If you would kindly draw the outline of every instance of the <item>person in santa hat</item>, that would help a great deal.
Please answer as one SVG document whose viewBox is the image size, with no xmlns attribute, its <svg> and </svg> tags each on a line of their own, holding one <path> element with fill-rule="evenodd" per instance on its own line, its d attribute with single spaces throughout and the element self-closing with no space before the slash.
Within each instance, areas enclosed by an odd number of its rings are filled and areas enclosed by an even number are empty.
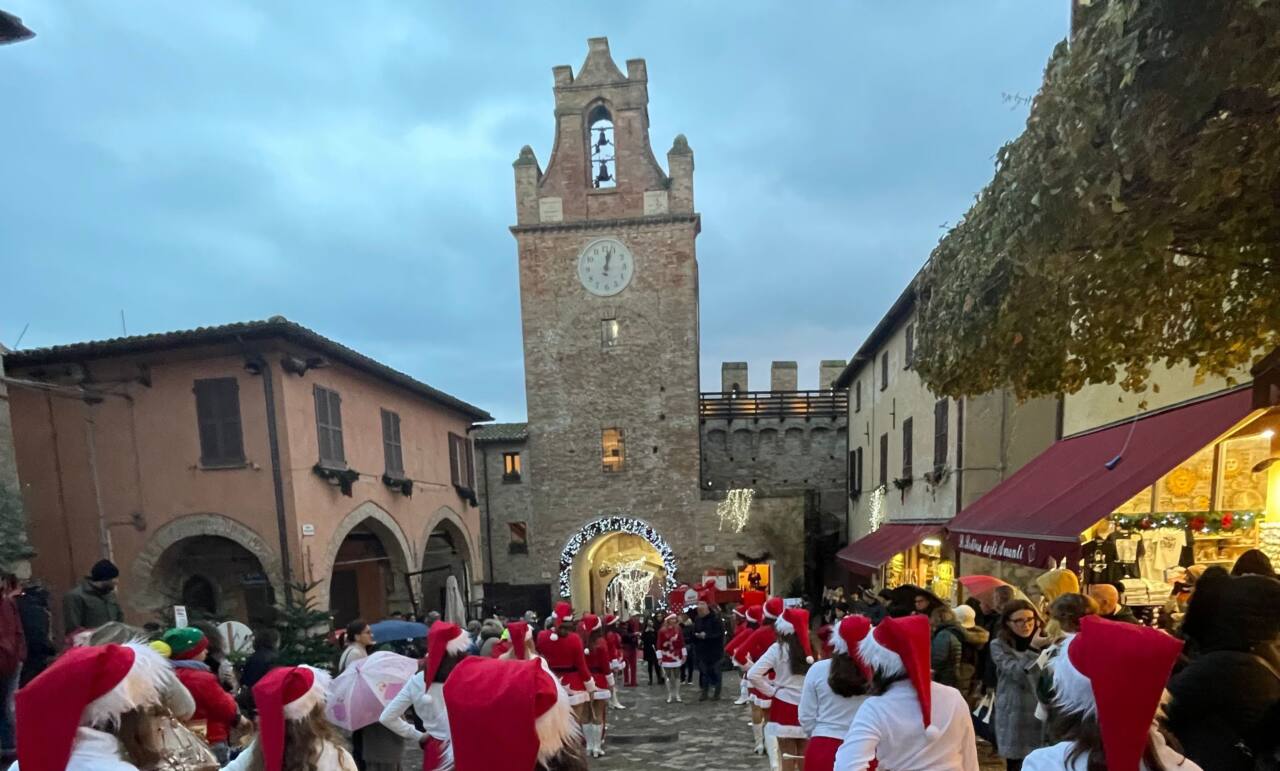
<svg viewBox="0 0 1280 771">
<path fill-rule="evenodd" d="M 210 641 L 201 630 L 194 627 L 181 627 L 166 631 L 162 639 L 171 649 L 170 659 L 177 678 L 193 697 L 196 707 L 190 722 L 204 721 L 206 727 L 206 740 L 220 763 L 227 763 L 230 754 L 229 743 L 230 730 L 242 721 L 238 705 L 232 696 L 224 690 L 217 676 L 206 663 Z"/>
<path fill-rule="evenodd" d="M 1110 771 L 1200 771 L 1200 767 L 1170 747 L 1154 723 L 1168 679 L 1184 643 L 1155 629 L 1088 616 L 1081 619 L 1079 632 L 1066 638 L 1064 652 L 1053 660 L 1054 712 L 1066 741 L 1031 752 L 1023 761 L 1022 771 L 1086 771 L 1102 767 Z"/>
<path fill-rule="evenodd" d="M 733 658 L 739 646 L 748 639 L 757 627 L 762 616 L 762 606 L 751 606 L 739 605 L 734 609 L 733 614 L 736 624 L 734 633 L 725 647 L 725 654 L 739 668 L 741 672 L 745 672 L 745 668 L 741 667 Z M 733 704 L 738 705 L 744 705 L 750 702 L 749 690 L 745 677 L 741 677 L 739 698 Z"/>
<path fill-rule="evenodd" d="M 608 613 L 603 620 L 605 632 L 605 639 L 608 646 L 610 659 L 610 672 L 608 678 L 610 694 L 609 706 L 616 709 L 625 710 L 625 706 L 621 704 L 618 698 L 617 674 L 625 670 L 622 646 L 622 638 L 618 631 L 618 616 Z"/>
<path fill-rule="evenodd" d="M 930 681 L 931 630 L 928 618 L 923 615 L 884 618 L 858 645 L 859 655 L 873 672 L 872 695 L 860 706 L 835 758 L 834 771 L 867 771 L 875 761 L 880 767 L 896 771 L 978 771 L 975 734 L 967 703 L 957 689 Z"/>
<path fill-rule="evenodd" d="M 592 722 L 592 697 L 594 690 L 594 679 L 588 667 L 582 639 L 575 633 L 573 608 L 568 602 L 561 602 L 556 605 L 552 618 L 553 627 L 540 631 L 536 639 L 536 649 L 554 675 L 559 679 L 580 725 L 589 726 Z M 588 731 L 588 747 L 594 747 L 594 732 Z"/>
<path fill-rule="evenodd" d="M 588 685 L 592 697 L 589 703 L 588 722 L 583 725 L 587 740 L 587 751 L 593 757 L 604 757 L 603 745 L 607 719 L 607 708 L 611 693 L 609 685 L 611 658 L 601 619 L 597 615 L 588 613 L 583 615 L 578 628 L 578 634 L 582 639 L 587 665 L 593 680 Z"/>
<path fill-rule="evenodd" d="M 660 666 L 664 671 L 668 705 L 674 702 L 682 703 L 680 692 L 681 681 L 680 674 L 686 660 L 686 655 L 683 630 L 681 628 L 679 615 L 673 611 L 669 611 L 664 617 L 656 639 L 656 650 Z"/>
<path fill-rule="evenodd" d="M 641 644 L 641 625 L 638 619 L 627 611 L 623 611 L 620 619 L 619 632 L 621 640 L 624 669 L 624 687 L 633 688 L 637 687 L 638 655 Z"/>
<path fill-rule="evenodd" d="M 17 750 L 18 761 L 9 771 L 134 771 L 157 760 L 159 748 L 149 745 L 144 738 L 156 735 L 149 722 L 153 709 L 160 708 L 167 662 L 140 640 L 131 643 L 71 648 L 51 665 L 16 694 Z"/>
<path fill-rule="evenodd" d="M 505 646 L 502 650 L 497 652 L 495 658 L 506 659 L 526 660 L 539 658 L 534 643 L 529 624 L 523 621 L 510 622 L 505 629 L 503 639 Z"/>
<path fill-rule="evenodd" d="M 836 754 L 859 708 L 866 699 L 872 676 L 871 670 L 862 660 L 858 652 L 858 645 L 871 631 L 870 618 L 858 615 L 846 615 L 832 627 L 832 656 L 813 665 L 805 675 L 799 711 L 800 724 L 809 738 L 804 757 L 804 771 L 832 771 Z"/>
<path fill-rule="evenodd" d="M 452 760 L 448 713 L 443 688 L 452 672 L 468 654 L 471 641 L 462 628 L 452 623 L 437 621 L 429 628 L 427 640 L 427 653 L 418 670 L 384 708 L 379 719 L 380 724 L 402 738 L 418 743 L 423 749 L 423 771 L 449 768 Z M 403 716 L 411 706 L 426 730 L 420 731 Z"/>
<path fill-rule="evenodd" d="M 746 679 L 745 673 L 776 641 L 775 621 L 783 613 L 784 605 L 782 598 L 774 597 L 768 599 L 761 607 L 760 625 L 751 636 L 738 646 L 733 657 L 735 664 L 742 668 Z M 768 721 L 772 700 L 770 694 L 757 689 L 748 682 L 752 707 L 751 724 L 755 742 L 754 750 L 757 755 L 772 751 L 773 740 L 766 741 L 764 729 Z M 770 672 L 767 676 L 771 680 L 774 674 Z"/>
<path fill-rule="evenodd" d="M 529 660 L 471 658 L 459 665 L 446 685 L 444 695 L 450 705 L 449 716 L 454 748 L 453 756 L 455 771 L 586 771 L 587 763 L 581 752 L 581 733 L 567 695 L 541 662 Z"/>
<path fill-rule="evenodd" d="M 248 748 L 222 771 L 356 771 L 357 764 L 324 714 L 326 692 L 331 678 L 327 672 L 307 666 L 275 668 L 262 677 L 252 688 L 255 703 L 258 713 L 258 734 Z"/>
<path fill-rule="evenodd" d="M 747 674 L 748 683 L 758 691 L 769 695 L 771 700 L 768 721 L 765 728 L 766 748 L 772 768 L 779 769 L 782 754 L 803 756 L 807 737 L 799 721 L 799 709 L 805 677 L 814 660 L 810 644 L 809 612 L 801 608 L 787 608 L 775 622 L 774 627 L 777 639 L 752 665 Z M 769 740 L 770 736 L 776 738 L 776 750 Z"/>
</svg>

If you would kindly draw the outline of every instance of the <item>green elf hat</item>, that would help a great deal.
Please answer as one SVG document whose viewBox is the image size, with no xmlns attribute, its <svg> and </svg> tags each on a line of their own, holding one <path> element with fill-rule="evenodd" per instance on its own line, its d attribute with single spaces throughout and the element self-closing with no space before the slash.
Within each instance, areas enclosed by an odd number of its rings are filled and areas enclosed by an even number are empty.
<svg viewBox="0 0 1280 771">
<path fill-rule="evenodd" d="M 208 638 L 198 629 L 191 626 L 167 630 L 163 636 L 163 642 L 170 646 L 172 660 L 178 661 L 193 659 L 208 648 Z"/>
</svg>

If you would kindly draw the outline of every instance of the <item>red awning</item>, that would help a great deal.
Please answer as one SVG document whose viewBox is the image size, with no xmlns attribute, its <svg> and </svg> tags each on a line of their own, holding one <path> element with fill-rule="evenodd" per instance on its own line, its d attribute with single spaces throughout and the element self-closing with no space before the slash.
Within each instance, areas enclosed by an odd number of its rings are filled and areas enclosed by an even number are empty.
<svg viewBox="0 0 1280 771">
<path fill-rule="evenodd" d="M 938 533 L 943 529 L 943 523 L 913 525 L 903 524 L 885 524 L 874 532 L 849 544 L 837 553 L 837 559 L 851 572 L 868 575 L 876 572 L 895 555 L 917 545 L 925 538 Z"/>
<path fill-rule="evenodd" d="M 1142 418 L 1059 441 L 955 517 L 947 527 L 960 551 L 1040 567 L 1047 566 L 1049 558 L 1077 560 L 1080 552 L 1079 535 L 1207 445 L 1218 439 L 1252 411 L 1250 389 L 1241 388 L 1222 395 L 1166 410 Z M 1106 466 L 1119 458 L 1112 469 Z"/>
</svg>

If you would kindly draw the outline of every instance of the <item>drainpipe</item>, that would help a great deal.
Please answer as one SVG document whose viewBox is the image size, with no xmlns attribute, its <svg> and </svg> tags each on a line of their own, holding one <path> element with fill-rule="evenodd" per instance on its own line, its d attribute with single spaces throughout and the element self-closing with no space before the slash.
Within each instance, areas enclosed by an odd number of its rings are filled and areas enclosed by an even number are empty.
<svg viewBox="0 0 1280 771">
<path fill-rule="evenodd" d="M 87 395 L 84 400 L 85 408 L 85 422 L 87 457 L 95 504 L 99 533 L 99 545 L 101 557 L 114 562 L 112 544 L 102 499 L 96 456 L 96 438 L 95 421 L 93 413 L 93 402 Z"/>
<path fill-rule="evenodd" d="M 492 538 L 491 505 L 489 493 L 489 477 L 487 467 L 487 446 L 481 443 L 482 471 L 484 479 L 484 503 L 483 514 L 485 522 L 486 556 L 488 563 L 488 576 L 490 584 L 495 583 Z"/>
<path fill-rule="evenodd" d="M 260 353 L 253 353 L 246 358 L 246 372 L 261 375 L 263 383 L 269 447 L 281 559 L 282 563 L 281 567 L 286 603 L 292 603 L 292 581 L 287 519 L 286 515 L 274 395 L 272 370 L 265 358 Z"/>
</svg>

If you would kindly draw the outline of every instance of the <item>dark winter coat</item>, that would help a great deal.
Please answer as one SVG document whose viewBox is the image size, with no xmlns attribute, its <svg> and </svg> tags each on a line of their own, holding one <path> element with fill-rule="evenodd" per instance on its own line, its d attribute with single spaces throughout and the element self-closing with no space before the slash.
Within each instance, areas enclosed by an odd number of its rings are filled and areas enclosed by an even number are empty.
<svg viewBox="0 0 1280 771">
<path fill-rule="evenodd" d="M 13 598 L 7 596 L 0 599 L 0 679 L 7 680 L 15 674 L 26 659 L 27 652 L 23 627 L 17 604 Z"/>
<path fill-rule="evenodd" d="M 81 583 L 64 595 L 62 606 L 64 621 L 64 631 L 68 634 L 81 629 L 94 629 L 112 621 L 123 622 L 123 614 L 117 600 L 114 590 L 104 594 L 99 592 L 89 585 L 88 579 L 82 579 Z"/>
<path fill-rule="evenodd" d="M 1168 727 L 1180 743 L 1186 756 L 1205 769 L 1217 771 L 1253 771 L 1255 759 L 1272 758 L 1280 746 L 1280 674 L 1273 665 L 1253 654 L 1233 651 L 1218 651 L 1200 655 L 1171 679 L 1168 687 L 1171 699 L 1167 709 Z"/>
<path fill-rule="evenodd" d="M 48 591 L 42 587 L 34 586 L 27 588 L 16 600 L 20 616 L 27 649 L 27 653 L 21 676 L 21 684 L 24 685 L 46 668 L 58 650 L 51 639 L 51 620 Z"/>
<path fill-rule="evenodd" d="M 1140 622 L 1131 609 L 1127 606 L 1119 605 L 1114 613 L 1102 617 L 1112 621 L 1133 624 L 1139 624 Z"/>
<path fill-rule="evenodd" d="M 645 661 L 657 661 L 656 645 L 657 633 L 655 629 L 649 626 L 644 629 L 641 635 L 643 650 L 643 656 Z"/>
<path fill-rule="evenodd" d="M 694 614 L 692 643 L 698 659 L 707 662 L 719 661 L 724 656 L 724 627 L 723 622 L 718 614 L 710 611 L 705 617 Z"/>
</svg>

